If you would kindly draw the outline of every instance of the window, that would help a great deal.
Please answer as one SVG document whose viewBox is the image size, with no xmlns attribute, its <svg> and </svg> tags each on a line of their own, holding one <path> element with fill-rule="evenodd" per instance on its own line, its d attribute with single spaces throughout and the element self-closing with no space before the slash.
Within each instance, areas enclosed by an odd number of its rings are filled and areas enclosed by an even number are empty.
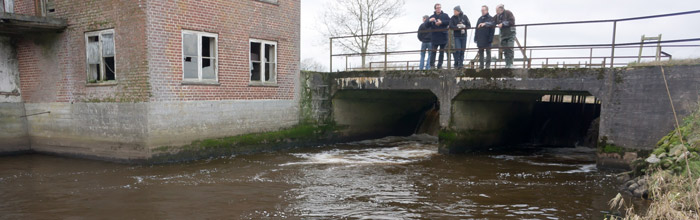
<svg viewBox="0 0 700 220">
<path fill-rule="evenodd" d="M 277 68 L 277 46 L 276 42 L 257 40 L 250 40 L 250 67 L 251 73 L 250 78 L 251 84 L 257 84 L 274 85 L 276 84 Z"/>
<path fill-rule="evenodd" d="M 278 0 L 258 0 L 258 1 L 274 4 L 278 4 Z"/>
<path fill-rule="evenodd" d="M 10 13 L 14 13 L 14 0 L 0 0 L 0 8 L 3 12 Z"/>
<path fill-rule="evenodd" d="M 217 64 L 218 54 L 217 40 L 218 36 L 217 34 L 189 31 L 183 31 L 182 34 L 183 62 L 183 81 L 206 82 L 218 82 L 218 68 Z"/>
<path fill-rule="evenodd" d="M 87 75 L 88 83 L 98 83 L 112 81 L 116 80 L 115 52 L 114 33 L 114 29 L 91 32 L 85 34 L 86 46 L 87 70 Z"/>
</svg>

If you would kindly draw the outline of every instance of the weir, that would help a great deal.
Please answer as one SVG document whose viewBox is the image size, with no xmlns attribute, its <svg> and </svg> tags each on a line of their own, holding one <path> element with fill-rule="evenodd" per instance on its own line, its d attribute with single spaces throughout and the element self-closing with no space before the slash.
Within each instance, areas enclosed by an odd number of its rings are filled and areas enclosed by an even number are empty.
<svg viewBox="0 0 700 220">
<path fill-rule="evenodd" d="M 600 160 L 605 165 L 625 164 L 654 148 L 656 141 L 673 129 L 673 115 L 664 85 L 660 67 L 640 67 L 636 68 L 566 69 L 503 69 L 479 71 L 471 70 L 397 71 L 363 71 L 328 73 L 303 72 L 310 80 L 304 82 L 307 88 L 327 86 L 322 95 L 328 99 L 330 108 L 314 102 L 315 117 L 328 117 L 340 128 L 340 134 L 348 136 L 363 136 L 368 134 L 407 135 L 426 121 L 426 112 L 436 111 L 438 116 L 431 118 L 439 122 L 439 133 L 440 151 L 444 153 L 462 153 L 489 147 L 529 144 L 548 146 L 571 147 L 579 146 L 598 147 Z M 664 67 L 670 87 L 670 93 L 681 117 L 688 114 L 697 106 L 700 65 Z M 610 153 L 603 150 L 607 146 L 614 146 L 625 151 Z"/>
</svg>

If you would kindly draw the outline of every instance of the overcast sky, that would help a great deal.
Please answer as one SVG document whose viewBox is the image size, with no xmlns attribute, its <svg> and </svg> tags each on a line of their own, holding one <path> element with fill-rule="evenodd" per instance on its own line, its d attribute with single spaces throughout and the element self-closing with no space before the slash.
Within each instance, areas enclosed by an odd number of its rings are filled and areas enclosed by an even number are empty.
<svg viewBox="0 0 700 220">
<path fill-rule="evenodd" d="M 480 5 L 489 5 L 493 16 L 496 4 L 502 3 L 516 16 L 516 23 L 521 24 L 563 21 L 608 19 L 633 17 L 696 10 L 700 10 L 700 0 L 661 1 L 657 0 L 588 0 L 584 1 L 558 0 L 511 0 L 485 1 L 445 0 L 440 2 L 443 6 L 443 10 L 451 16 L 454 6 L 460 5 L 473 24 L 480 15 Z M 663 34 L 663 40 L 669 40 L 691 38 L 700 38 L 700 14 L 669 18 L 641 21 L 631 21 L 618 24 L 617 43 L 639 42 L 642 34 L 653 35 Z M 528 29 L 528 45 L 597 44 L 610 44 L 612 39 L 612 24 L 584 24 L 580 25 L 533 27 Z M 311 58 L 327 67 L 329 63 L 328 40 L 318 31 L 322 29 L 323 12 L 326 2 L 336 0 L 301 0 L 301 60 Z M 422 16 L 431 14 L 434 2 L 422 0 L 406 0 L 403 14 L 392 22 L 387 32 L 416 31 L 421 21 Z M 394 44 L 394 50 L 420 50 L 420 45 L 414 34 L 389 38 Z M 662 50 L 668 52 L 677 58 L 700 57 L 700 48 L 666 48 Z M 534 52 L 532 57 L 561 55 L 572 56 L 587 56 L 591 51 L 548 52 Z M 636 56 L 638 49 L 619 50 L 616 54 Z M 334 62 L 334 69 L 344 68 L 345 60 L 337 58 Z M 406 57 L 390 57 L 395 60 L 418 60 L 417 55 Z M 469 47 L 474 47 L 473 33 L 469 33 Z M 593 51 L 597 55 L 609 55 L 610 51 Z M 518 37 L 522 42 L 524 30 L 519 27 Z M 350 65 L 359 65 L 359 59 L 350 59 Z M 653 49 L 645 49 L 645 55 L 653 55 Z M 684 43 L 685 44 L 700 44 L 700 42 Z M 474 57 L 473 52 L 466 57 Z"/>
</svg>

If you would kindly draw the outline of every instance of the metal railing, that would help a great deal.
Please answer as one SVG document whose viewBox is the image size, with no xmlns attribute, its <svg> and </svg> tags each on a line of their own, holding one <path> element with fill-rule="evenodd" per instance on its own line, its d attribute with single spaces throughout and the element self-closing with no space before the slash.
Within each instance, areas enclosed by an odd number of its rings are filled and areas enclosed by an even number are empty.
<svg viewBox="0 0 700 220">
<path fill-rule="evenodd" d="M 700 10 L 695 10 L 675 13 L 617 19 L 556 22 L 524 24 L 515 26 L 524 30 L 524 36 L 522 46 L 516 37 L 517 46 L 511 47 L 505 47 L 498 45 L 490 48 L 499 50 L 499 58 L 491 60 L 495 68 L 499 68 L 499 63 L 505 60 L 500 56 L 503 49 L 510 49 L 517 50 L 522 54 L 522 58 L 514 59 L 514 65 L 524 68 L 542 67 L 540 68 L 559 67 L 567 68 L 574 67 L 602 68 L 606 67 L 625 66 L 630 63 L 616 62 L 616 59 L 627 59 L 654 58 L 658 60 L 662 58 L 672 59 L 671 54 L 661 51 L 661 48 L 700 48 L 700 44 L 685 44 L 679 45 L 679 43 L 700 42 L 700 36 L 693 38 L 667 40 L 649 43 L 641 42 L 631 42 L 621 43 L 617 42 L 618 23 L 622 22 L 644 20 L 696 14 L 700 14 Z M 330 69 L 333 73 L 333 58 L 338 57 L 345 58 L 345 70 L 392 70 L 401 69 L 412 70 L 417 68 L 418 60 L 389 60 L 389 56 L 420 54 L 422 50 L 389 51 L 389 36 L 416 34 L 418 31 L 405 32 L 385 33 L 366 35 L 339 36 L 330 38 Z M 600 24 L 607 23 L 612 24 L 612 39 L 610 44 L 585 44 L 528 46 L 528 28 L 538 26 L 549 26 L 583 24 Z M 333 42 L 346 39 L 366 36 L 383 38 L 384 44 L 384 52 L 351 53 L 333 54 Z M 474 52 L 479 48 L 456 49 L 451 46 L 453 39 L 450 34 L 455 30 L 467 30 L 476 28 L 466 28 L 464 29 L 445 29 L 424 31 L 420 33 L 447 31 L 449 34 L 447 48 L 438 50 L 427 50 L 431 52 L 445 52 L 447 56 L 447 68 L 451 69 L 451 52 L 459 51 Z M 590 50 L 589 56 L 574 56 L 532 57 L 533 51 L 544 51 L 546 50 L 553 51 L 576 50 Z M 616 56 L 616 49 L 641 48 L 648 47 L 659 48 L 656 56 Z M 369 66 L 357 67 L 349 67 L 348 58 L 361 56 L 371 57 L 378 56 L 383 56 L 383 62 L 369 62 Z M 610 50 L 610 56 L 594 56 L 594 50 L 602 50 L 600 49 Z M 466 64 L 466 68 L 474 68 L 477 61 L 478 56 Z M 533 64 L 533 61 L 541 61 L 541 64 Z M 567 60 L 572 60 L 575 62 L 566 64 Z M 582 64 L 580 60 L 586 60 Z"/>
</svg>

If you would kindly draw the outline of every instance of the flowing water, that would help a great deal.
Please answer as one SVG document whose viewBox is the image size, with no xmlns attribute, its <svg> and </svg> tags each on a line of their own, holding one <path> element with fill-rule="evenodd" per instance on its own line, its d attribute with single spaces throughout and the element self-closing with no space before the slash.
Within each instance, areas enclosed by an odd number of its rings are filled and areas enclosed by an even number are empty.
<svg viewBox="0 0 700 220">
<path fill-rule="evenodd" d="M 138 166 L 38 155 L 30 155 L 0 158 L 0 218 L 5 219 L 279 219 L 501 219 L 601 219 L 608 208 L 606 202 L 617 194 L 616 183 L 610 174 L 596 170 L 591 151 L 586 149 L 562 149 L 538 150 L 527 148 L 502 152 L 488 152 L 471 155 L 442 155 L 437 153 L 435 138 L 419 135 L 405 138 L 387 138 L 376 140 L 258 154 L 224 157 L 181 164 L 146 166 Z"/>
</svg>

